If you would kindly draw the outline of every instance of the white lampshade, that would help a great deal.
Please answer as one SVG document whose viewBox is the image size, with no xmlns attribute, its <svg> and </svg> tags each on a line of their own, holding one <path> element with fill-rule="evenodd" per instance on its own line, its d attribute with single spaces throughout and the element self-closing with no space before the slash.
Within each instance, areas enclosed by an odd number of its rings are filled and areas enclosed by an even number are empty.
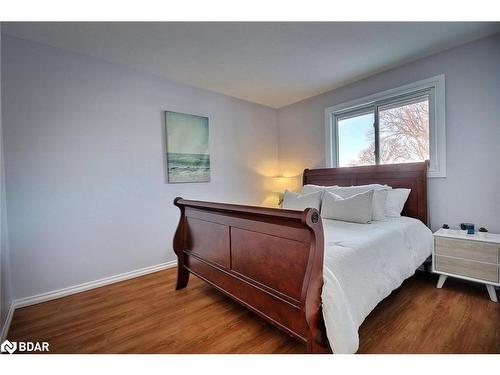
<svg viewBox="0 0 500 375">
<path fill-rule="evenodd" d="M 271 191 L 274 193 L 283 193 L 286 189 L 290 190 L 292 186 L 293 182 L 293 179 L 289 177 L 279 176 L 275 177 L 273 177 L 272 180 Z"/>
</svg>

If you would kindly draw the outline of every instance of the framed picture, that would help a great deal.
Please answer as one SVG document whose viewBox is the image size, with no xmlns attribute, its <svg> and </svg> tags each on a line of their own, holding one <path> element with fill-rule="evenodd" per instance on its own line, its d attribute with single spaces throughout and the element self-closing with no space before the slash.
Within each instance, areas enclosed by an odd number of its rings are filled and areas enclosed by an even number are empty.
<svg viewBox="0 0 500 375">
<path fill-rule="evenodd" d="M 169 183 L 177 183 L 210 182 L 210 177 L 209 134 L 209 121 L 208 117 L 194 115 L 168 111 L 165 111 L 165 128 L 167 159 L 167 179 Z"/>
</svg>

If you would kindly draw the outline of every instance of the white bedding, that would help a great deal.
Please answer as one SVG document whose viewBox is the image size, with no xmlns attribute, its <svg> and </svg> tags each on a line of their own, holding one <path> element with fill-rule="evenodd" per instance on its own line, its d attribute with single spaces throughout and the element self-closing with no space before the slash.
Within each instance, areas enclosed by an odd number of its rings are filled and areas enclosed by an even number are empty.
<svg viewBox="0 0 500 375">
<path fill-rule="evenodd" d="M 409 217 L 390 218 L 386 221 L 376 221 L 369 224 L 359 224 L 333 220 L 323 219 L 325 242 L 324 267 L 324 284 L 322 294 L 323 311 L 328 339 L 334 353 L 355 353 L 359 345 L 358 328 L 372 310 L 407 278 L 414 274 L 416 270 L 432 252 L 433 240 L 431 231 L 420 221 Z"/>
</svg>

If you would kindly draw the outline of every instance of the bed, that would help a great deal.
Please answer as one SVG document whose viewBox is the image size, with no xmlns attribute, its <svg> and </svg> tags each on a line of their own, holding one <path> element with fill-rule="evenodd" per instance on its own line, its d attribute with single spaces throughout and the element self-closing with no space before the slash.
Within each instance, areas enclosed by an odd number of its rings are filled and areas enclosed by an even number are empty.
<svg viewBox="0 0 500 375">
<path fill-rule="evenodd" d="M 364 320 L 380 301 L 401 285 L 402 281 L 413 275 L 415 271 L 431 255 L 433 243 L 432 232 L 419 220 L 405 216 L 398 218 L 389 218 L 385 221 L 377 221 L 370 224 L 361 224 L 332 220 L 323 220 L 325 242 L 322 299 L 322 306 L 328 340 L 333 353 L 356 353 L 359 345 L 358 329 Z"/>
<path fill-rule="evenodd" d="M 413 274 L 430 253 L 432 246 L 432 236 L 427 227 L 427 215 L 426 162 L 344 168 L 306 169 L 303 174 L 303 184 L 351 186 L 375 183 L 387 184 L 395 188 L 410 188 L 411 192 L 402 212 L 403 217 L 373 224 L 357 224 L 322 219 L 316 209 L 310 208 L 300 211 L 187 200 L 176 198 L 174 203 L 180 210 L 180 221 L 174 237 L 174 250 L 178 258 L 177 290 L 187 286 L 190 274 L 194 274 L 306 345 L 308 353 L 354 353 L 358 345 L 357 328 L 373 308 L 405 279 Z"/>
</svg>

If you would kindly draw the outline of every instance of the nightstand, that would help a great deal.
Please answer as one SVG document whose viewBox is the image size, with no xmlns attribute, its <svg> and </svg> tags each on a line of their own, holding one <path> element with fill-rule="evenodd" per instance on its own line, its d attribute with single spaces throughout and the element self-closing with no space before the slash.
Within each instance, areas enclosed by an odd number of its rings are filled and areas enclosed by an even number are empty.
<svg viewBox="0 0 500 375">
<path fill-rule="evenodd" d="M 432 271 L 440 275 L 436 288 L 442 288 L 445 281 L 448 276 L 464 279 L 485 284 L 490 297 L 491 301 L 498 302 L 495 289 L 495 286 L 500 286 L 499 274 L 500 242 L 500 234 L 487 233 L 484 238 L 477 233 L 473 235 L 468 235 L 459 230 L 443 229 L 439 229 L 434 235 L 434 250 L 432 254 Z"/>
</svg>

